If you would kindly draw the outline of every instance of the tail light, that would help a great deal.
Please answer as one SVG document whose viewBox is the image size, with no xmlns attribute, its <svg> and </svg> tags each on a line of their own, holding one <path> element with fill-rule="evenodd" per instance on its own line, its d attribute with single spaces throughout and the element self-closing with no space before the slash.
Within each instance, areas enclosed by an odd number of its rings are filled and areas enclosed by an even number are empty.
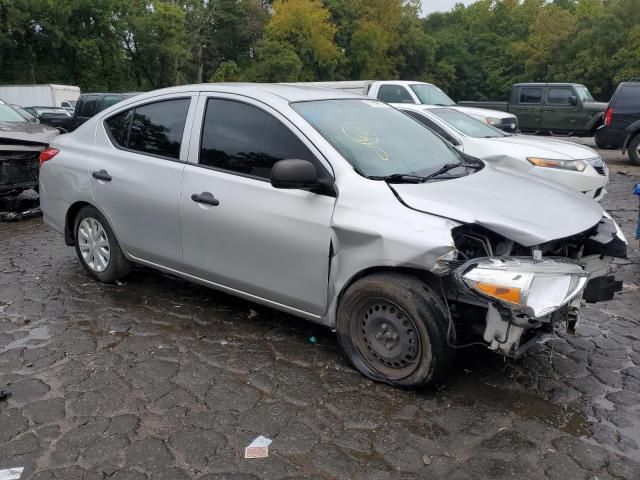
<svg viewBox="0 0 640 480">
<path fill-rule="evenodd" d="M 604 118 L 604 124 L 607 128 L 611 125 L 613 117 L 614 112 L 613 108 L 609 107 L 606 110 Z"/>
<path fill-rule="evenodd" d="M 59 153 L 59 150 L 54 148 L 48 148 L 44 150 L 39 154 L 39 163 L 40 169 L 44 163 L 52 158 Z"/>
</svg>

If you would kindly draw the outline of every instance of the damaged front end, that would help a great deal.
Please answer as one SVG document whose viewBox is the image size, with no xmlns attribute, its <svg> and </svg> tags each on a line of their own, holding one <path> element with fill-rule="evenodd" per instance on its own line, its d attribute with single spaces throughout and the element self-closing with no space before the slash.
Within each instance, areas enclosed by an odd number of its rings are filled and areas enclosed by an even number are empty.
<svg viewBox="0 0 640 480">
<path fill-rule="evenodd" d="M 44 145 L 10 144 L 0 142 L 0 194 L 7 194 L 38 187 L 38 174 L 39 162 L 38 158 L 40 153 L 45 147 Z"/>
<path fill-rule="evenodd" d="M 458 259 L 446 262 L 450 268 L 449 285 L 447 297 L 451 304 L 459 337 L 472 332 L 481 335 L 490 348 L 505 355 L 516 357 L 528 349 L 541 333 L 552 332 L 556 325 L 564 323 L 569 331 L 573 332 L 578 324 L 583 303 L 611 300 L 615 292 L 621 290 L 622 284 L 609 275 L 612 257 L 626 257 L 626 240 L 613 219 L 607 215 L 595 226 L 571 237 L 555 240 L 539 245 L 525 247 L 477 225 L 463 225 L 455 229 L 453 233 Z"/>
</svg>

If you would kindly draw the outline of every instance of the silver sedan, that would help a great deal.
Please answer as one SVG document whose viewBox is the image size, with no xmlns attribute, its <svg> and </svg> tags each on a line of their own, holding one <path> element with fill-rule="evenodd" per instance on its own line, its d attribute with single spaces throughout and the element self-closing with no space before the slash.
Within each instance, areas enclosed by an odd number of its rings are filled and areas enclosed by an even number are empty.
<svg viewBox="0 0 640 480">
<path fill-rule="evenodd" d="M 346 92 L 285 85 L 215 84 L 177 87 L 139 95 L 99 113 L 71 134 L 60 136 L 40 156 L 41 203 L 45 222 L 63 234 L 89 274 L 101 281 L 112 282 L 124 277 L 135 264 L 146 265 L 335 328 L 342 348 L 354 366 L 371 379 L 405 387 L 423 386 L 443 378 L 457 348 L 478 340 L 502 355 L 517 356 L 538 336 L 563 319 L 571 329 L 577 325 L 582 301 L 608 300 L 620 286 L 608 273 L 611 257 L 626 254 L 626 242 L 613 220 L 591 199 L 560 186 L 502 170 L 461 153 L 413 119 L 384 103 Z"/>
</svg>

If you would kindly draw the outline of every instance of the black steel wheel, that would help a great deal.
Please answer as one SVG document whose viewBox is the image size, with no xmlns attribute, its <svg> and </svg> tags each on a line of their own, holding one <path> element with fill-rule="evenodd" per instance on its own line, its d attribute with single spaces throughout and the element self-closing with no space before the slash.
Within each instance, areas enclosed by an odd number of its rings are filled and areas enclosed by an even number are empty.
<svg viewBox="0 0 640 480">
<path fill-rule="evenodd" d="M 448 319 L 444 306 L 438 295 L 419 279 L 408 275 L 392 273 L 379 273 L 362 278 L 349 287 L 339 303 L 337 315 L 337 330 L 339 343 L 355 368 L 371 379 L 396 386 L 412 388 L 428 385 L 441 379 L 453 360 L 453 352 L 447 343 Z"/>
</svg>

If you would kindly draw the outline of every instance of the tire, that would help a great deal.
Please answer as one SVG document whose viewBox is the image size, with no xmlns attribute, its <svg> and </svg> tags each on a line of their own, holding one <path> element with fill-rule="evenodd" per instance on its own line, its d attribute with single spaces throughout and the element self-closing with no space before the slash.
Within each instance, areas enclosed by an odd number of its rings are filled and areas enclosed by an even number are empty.
<svg viewBox="0 0 640 480">
<path fill-rule="evenodd" d="M 628 149 L 628 153 L 631 163 L 636 165 L 640 165 L 640 132 L 631 139 L 627 147 Z"/>
<path fill-rule="evenodd" d="M 106 283 L 111 283 L 121 279 L 130 273 L 132 266 L 131 262 L 126 259 L 112 230 L 105 218 L 98 210 L 91 206 L 84 206 L 78 213 L 75 219 L 73 232 L 76 252 L 81 263 L 87 272 L 99 281 Z"/>
<path fill-rule="evenodd" d="M 357 370 L 370 379 L 403 388 L 417 388 L 430 385 L 441 380 L 453 361 L 454 351 L 448 344 L 449 321 L 442 300 L 433 290 L 416 278 L 409 275 L 393 273 L 371 274 L 358 280 L 346 291 L 338 306 L 336 327 L 339 343 L 348 359 Z"/>
</svg>

